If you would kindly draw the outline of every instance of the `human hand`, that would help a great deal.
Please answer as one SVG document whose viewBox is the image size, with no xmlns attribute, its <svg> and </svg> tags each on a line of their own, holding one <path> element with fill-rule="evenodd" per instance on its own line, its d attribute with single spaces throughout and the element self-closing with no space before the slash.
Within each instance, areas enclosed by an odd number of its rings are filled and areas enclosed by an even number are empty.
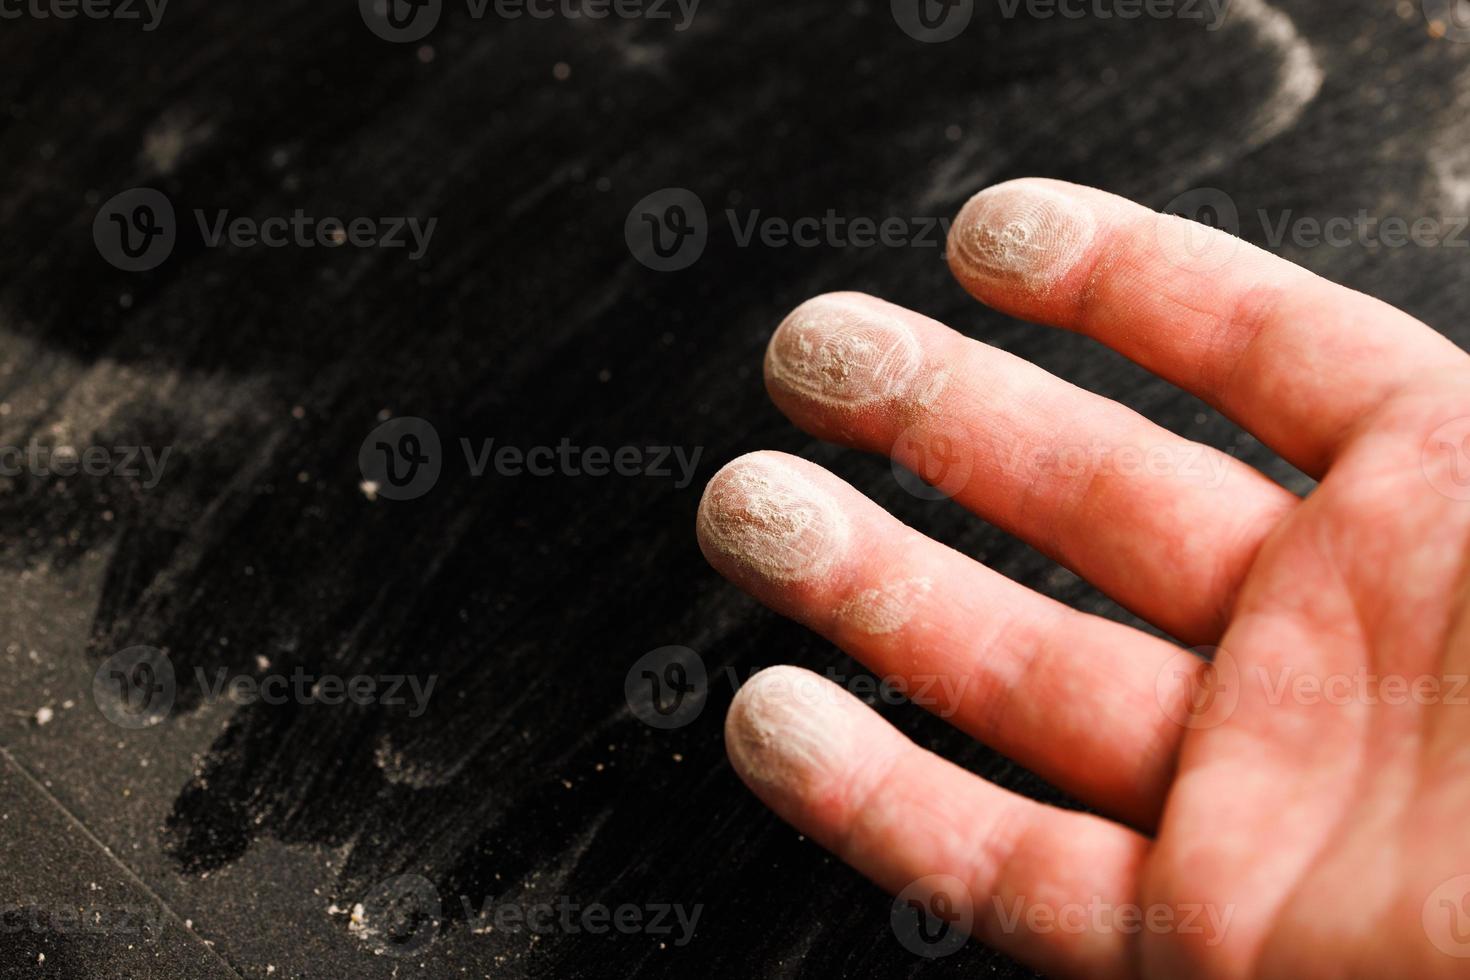
<svg viewBox="0 0 1470 980">
<path fill-rule="evenodd" d="M 1054 603 L 905 526 L 822 468 L 782 453 L 752 453 L 713 477 L 699 509 L 698 538 L 713 566 L 761 601 L 817 630 L 881 675 L 947 681 L 943 715 L 1105 816 L 1061 810 L 1017 796 L 915 746 L 850 694 L 807 670 L 772 667 L 742 686 L 727 716 L 726 741 L 736 771 L 780 815 L 891 892 L 929 878 L 976 937 L 1047 973 L 1095 977 L 1449 976 L 1470 974 L 1470 639 L 1470 468 L 1470 359 L 1416 319 L 1228 236 L 1086 187 L 1029 179 L 986 189 L 966 205 L 950 234 L 950 266 L 967 290 L 999 311 L 1083 332 L 1209 402 L 1321 484 L 1302 500 L 1231 456 L 1190 443 L 1126 409 L 920 315 L 862 294 L 825 295 L 800 306 L 776 331 L 765 358 L 768 392 L 789 418 L 818 437 L 887 454 L 921 472 L 936 455 L 953 462 L 940 485 L 961 504 L 1044 551 L 1182 643 L 1218 646 L 1213 665 L 1158 637 Z M 1099 907 L 1155 913 L 1159 927 L 1095 915 Z"/>
</svg>

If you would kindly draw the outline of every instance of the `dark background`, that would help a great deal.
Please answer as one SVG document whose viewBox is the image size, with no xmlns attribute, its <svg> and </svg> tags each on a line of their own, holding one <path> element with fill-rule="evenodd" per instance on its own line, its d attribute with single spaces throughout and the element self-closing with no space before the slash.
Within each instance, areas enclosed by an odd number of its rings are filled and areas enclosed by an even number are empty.
<svg viewBox="0 0 1470 980">
<path fill-rule="evenodd" d="M 768 814 L 726 764 L 720 728 L 736 679 L 773 662 L 855 671 L 839 651 L 757 607 L 705 567 L 691 533 L 701 487 L 722 463 L 757 447 L 797 452 L 832 468 L 904 518 L 1035 589 L 1110 615 L 1123 615 L 1069 573 L 954 507 L 909 495 L 884 461 L 812 442 L 765 400 L 759 366 L 766 338 L 788 309 L 819 291 L 856 288 L 911 306 L 1251 461 L 1300 491 L 1307 482 L 1201 404 L 1084 339 L 996 316 L 961 295 L 936 247 L 740 247 L 723 216 L 950 217 L 981 186 L 1019 175 L 1047 175 L 1098 185 L 1159 208 L 1192 188 L 1220 188 L 1240 207 L 1242 236 L 1263 244 L 1259 209 L 1280 216 L 1470 214 L 1470 44 L 1435 36 L 1418 1 L 1235 0 L 1218 31 L 1192 19 L 1008 18 L 988 0 L 954 41 L 922 44 L 899 29 L 887 3 L 703 2 L 687 31 L 668 20 L 473 19 L 455 2 L 420 43 L 383 42 L 349 2 L 171 3 L 153 32 L 135 22 L 20 18 L 0 27 L 0 443 L 171 448 L 162 480 L 20 475 L 0 485 L 0 653 L 8 709 L 0 715 L 0 904 L 47 910 L 69 905 L 167 905 L 162 934 L 143 938 L 61 931 L 0 934 L 0 977 L 465 977 L 1026 975 L 977 944 L 931 964 L 904 949 L 889 928 L 890 899 Z M 1287 244 L 1275 250 L 1327 276 L 1396 303 L 1464 343 L 1466 249 Z M 426 257 L 410 262 L 403 249 L 207 247 L 191 213 L 306 214 L 438 218 Z M 311 673 L 437 675 L 426 714 L 386 706 L 236 706 L 201 695 L 194 669 L 255 676 L 301 668 Z M 650 476 L 471 476 L 459 439 L 509 444 L 702 449 L 692 485 Z M 471 932 L 459 896 L 473 903 L 702 904 L 696 937 Z M 358 449 L 388 416 L 428 419 L 442 440 L 442 474 L 430 492 L 400 502 L 363 492 Z M 104 262 L 92 233 L 99 207 L 134 186 L 163 191 L 178 213 L 178 243 L 157 269 L 126 273 Z M 135 644 L 165 650 L 179 678 L 175 707 L 160 725 L 133 731 L 108 722 L 90 693 L 97 666 Z M 669 186 L 693 190 L 711 215 L 707 249 L 688 269 L 659 273 L 636 261 L 623 234 L 631 207 Z M 697 650 L 712 677 L 699 717 L 677 730 L 652 729 L 630 711 L 623 682 L 636 659 L 667 644 Z M 413 956 L 386 955 L 349 910 L 405 873 L 431 882 L 444 918 Z M 907 706 L 884 711 L 917 740 L 1010 787 L 1055 799 L 1031 776 Z"/>
</svg>

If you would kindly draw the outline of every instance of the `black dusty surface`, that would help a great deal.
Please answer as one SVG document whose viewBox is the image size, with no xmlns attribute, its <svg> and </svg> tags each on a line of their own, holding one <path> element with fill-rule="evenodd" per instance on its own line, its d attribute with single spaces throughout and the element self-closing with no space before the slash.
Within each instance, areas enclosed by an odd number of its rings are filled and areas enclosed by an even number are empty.
<svg viewBox="0 0 1470 980">
<path fill-rule="evenodd" d="M 985 3 L 956 40 L 924 45 L 899 30 L 887 3 L 701 3 L 692 21 L 474 18 L 453 2 L 422 42 L 391 45 L 372 34 L 352 2 L 175 3 L 151 32 L 127 21 L 17 19 L 0 36 L 0 444 L 169 448 L 160 478 L 17 475 L 0 492 L 0 652 L 8 710 L 0 713 L 0 902 L 42 918 L 71 905 L 155 910 L 157 933 L 29 928 L 0 937 L 0 974 L 17 977 L 470 977 L 1027 975 L 980 946 L 926 962 L 893 938 L 887 897 L 764 811 L 725 763 L 720 721 L 738 680 L 773 662 L 854 671 L 839 651 L 755 606 L 705 568 L 691 533 L 700 488 L 720 464 L 749 449 L 780 448 L 826 464 L 905 519 L 1033 588 L 1107 615 L 1124 615 L 1067 572 L 956 508 L 911 497 L 883 461 L 815 443 L 785 422 L 765 400 L 759 369 L 765 338 L 787 310 L 819 291 L 856 288 L 911 306 L 1258 465 L 1299 491 L 1308 483 L 1203 405 L 1084 339 L 1010 320 L 974 305 L 949 279 L 938 235 L 909 247 L 743 247 L 724 215 L 946 218 L 983 185 L 1031 173 L 1095 184 L 1158 207 L 1199 186 L 1223 189 L 1239 208 L 1242 236 L 1263 245 L 1280 216 L 1470 214 L 1470 45 L 1432 36 L 1418 3 L 1356 0 L 1234 0 L 1217 31 L 1196 20 L 1040 19 Z M 1407 309 L 1464 344 L 1466 249 L 1286 244 L 1278 253 Z M 436 218 L 424 257 L 399 249 L 210 246 L 193 214 L 306 215 Z M 474 476 L 460 441 L 498 446 L 674 446 L 699 455 L 689 485 L 672 477 Z M 233 705 L 197 681 L 297 671 L 436 677 L 425 712 L 407 706 Z M 701 906 L 694 936 L 487 929 L 466 910 L 540 902 Z M 697 650 L 711 674 L 704 710 L 682 729 L 658 730 L 635 718 L 623 694 L 627 671 L 645 652 L 675 643 Z M 669 186 L 692 190 L 710 213 L 707 249 L 688 269 L 658 273 L 634 260 L 623 227 L 636 201 Z M 156 269 L 128 273 L 103 262 L 92 227 L 104 201 L 140 185 L 164 193 L 177 213 L 177 244 Z M 426 418 L 442 440 L 438 483 L 412 501 L 364 491 L 358 449 L 387 416 Z M 178 682 L 174 708 L 159 724 L 134 730 L 111 723 L 93 699 L 93 674 L 110 656 L 139 645 L 165 650 Z M 1056 800 L 1036 779 L 913 708 L 882 708 L 913 737 L 1008 787 Z M 381 897 L 420 879 L 432 886 L 412 949 L 382 950 Z"/>
</svg>

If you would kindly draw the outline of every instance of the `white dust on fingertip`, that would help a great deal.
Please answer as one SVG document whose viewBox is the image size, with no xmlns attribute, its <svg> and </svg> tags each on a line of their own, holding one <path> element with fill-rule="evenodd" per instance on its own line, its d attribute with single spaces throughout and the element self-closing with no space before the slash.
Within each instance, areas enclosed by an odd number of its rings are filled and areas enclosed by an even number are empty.
<svg viewBox="0 0 1470 980">
<path fill-rule="evenodd" d="M 793 463 L 777 453 L 752 453 L 727 465 L 711 479 L 700 505 L 697 521 L 699 537 L 706 550 L 731 560 L 767 581 L 790 582 L 815 579 L 833 566 L 845 552 L 850 533 L 849 522 L 836 500 L 797 470 Z"/>
<path fill-rule="evenodd" d="M 868 709 L 836 684 L 810 671 L 790 666 L 775 666 L 762 671 L 742 685 L 727 715 L 725 732 L 728 754 L 738 773 L 753 786 L 788 795 L 801 795 L 804 790 L 818 789 L 826 779 L 842 779 L 850 747 L 859 741 L 856 737 L 862 716 L 853 711 L 854 705 L 865 713 Z"/>
<path fill-rule="evenodd" d="M 1054 189 L 1027 179 L 999 184 L 978 193 L 963 207 L 952 229 L 949 245 L 951 263 L 962 277 L 998 284 L 1019 286 L 1031 292 L 1042 293 L 1069 273 L 1083 257 L 1096 234 L 1097 220 L 1086 203 Z"/>
<path fill-rule="evenodd" d="M 911 329 L 895 314 L 886 312 L 878 301 L 839 294 L 819 296 L 802 304 L 785 319 L 773 336 L 766 353 L 766 374 L 777 386 L 800 397 L 831 408 L 850 409 L 879 403 L 908 394 L 923 366 L 923 353 Z"/>
</svg>

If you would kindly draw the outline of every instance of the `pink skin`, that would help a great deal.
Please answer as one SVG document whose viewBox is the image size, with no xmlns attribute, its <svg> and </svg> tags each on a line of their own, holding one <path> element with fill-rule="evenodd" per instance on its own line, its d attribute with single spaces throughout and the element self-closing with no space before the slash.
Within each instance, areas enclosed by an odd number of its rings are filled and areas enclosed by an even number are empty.
<svg viewBox="0 0 1470 980">
<path fill-rule="evenodd" d="M 1470 488 L 1461 482 L 1470 418 L 1470 357 L 1414 318 L 1238 241 L 1083 186 L 1028 179 L 988 189 L 964 207 L 951 235 L 951 267 L 967 290 L 999 311 L 1085 333 L 1212 403 L 1321 484 L 1303 501 L 1239 461 L 1188 442 L 1128 410 L 914 313 L 862 294 L 834 294 L 805 303 L 774 334 L 765 367 L 770 397 L 797 425 L 818 436 L 920 465 L 943 457 L 936 482 L 976 514 L 1032 543 L 1182 642 L 1221 648 L 1211 669 L 1171 642 L 1054 603 L 904 526 L 832 474 L 777 452 L 742 456 L 715 476 L 700 508 L 700 543 L 713 566 L 760 600 L 829 637 L 879 674 L 907 679 L 927 707 L 1086 802 L 1102 816 L 1057 810 L 1005 791 L 913 745 L 847 692 L 790 666 L 764 671 L 739 691 L 726 725 L 734 767 L 778 814 L 894 893 L 929 874 L 957 877 L 976 937 L 1052 975 L 1092 977 L 1441 977 L 1470 975 L 1470 877 L 1470 731 L 1470 618 L 1466 618 Z M 1158 924 L 1142 927 L 1116 910 L 1133 906 Z"/>
</svg>

